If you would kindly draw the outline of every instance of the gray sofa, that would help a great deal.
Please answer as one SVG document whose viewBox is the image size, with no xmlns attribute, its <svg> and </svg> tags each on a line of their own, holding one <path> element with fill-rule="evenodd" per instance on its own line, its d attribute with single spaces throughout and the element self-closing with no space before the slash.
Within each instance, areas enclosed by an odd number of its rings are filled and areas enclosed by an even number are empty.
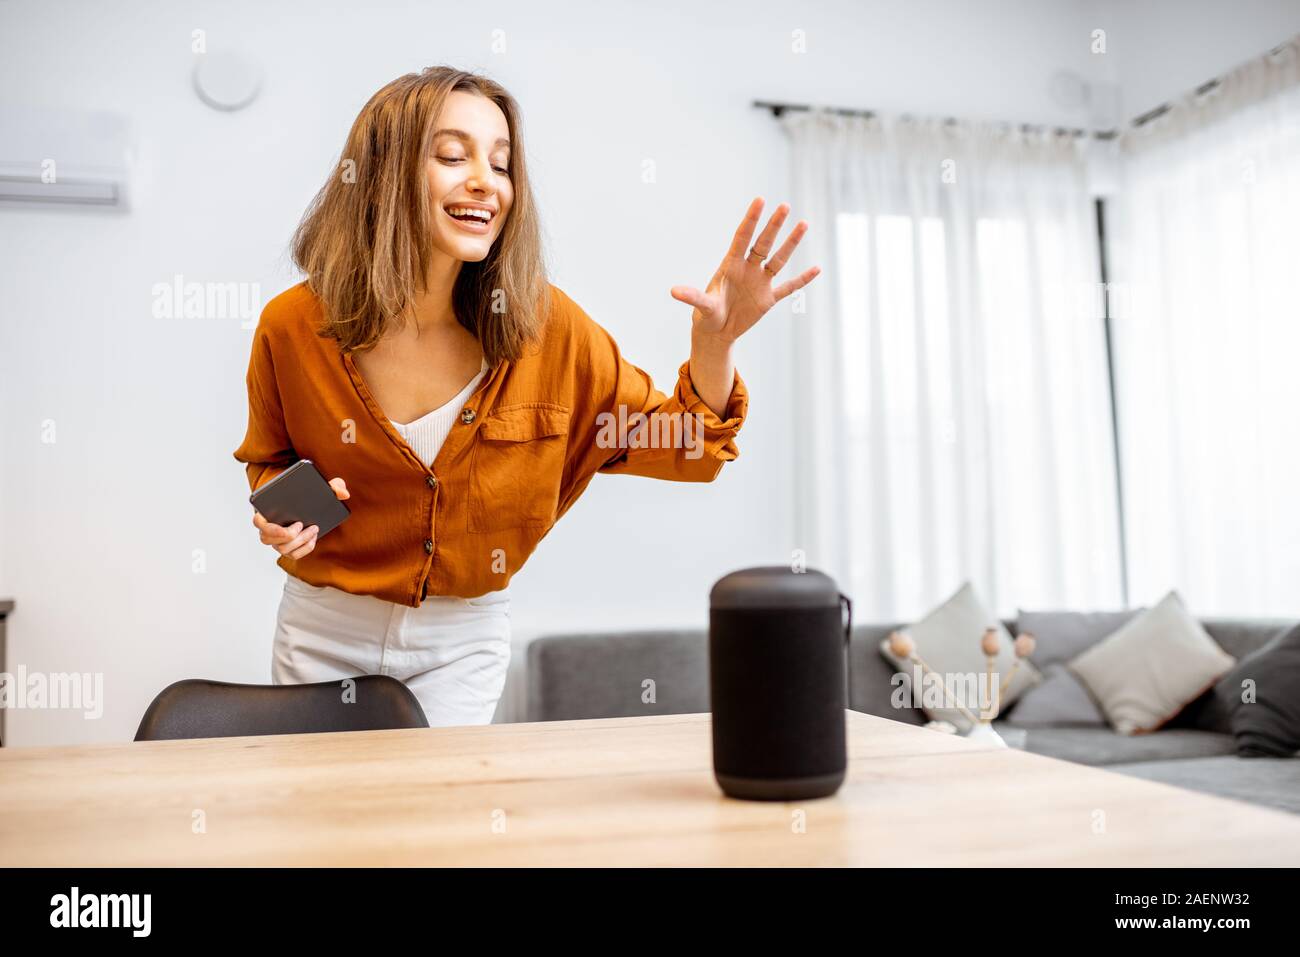
<svg viewBox="0 0 1300 957">
<path fill-rule="evenodd" d="M 537 721 L 707 712 L 709 708 L 707 634 L 703 629 L 542 636 L 528 645 L 526 720 Z M 1233 736 L 1221 730 L 1206 730 L 1195 703 L 1156 733 L 1125 738 L 1102 726 L 1065 726 L 1019 729 L 1025 750 L 1169 784 L 1300 813 L 1300 758 L 1237 757 Z M 901 624 L 855 626 L 849 652 L 851 709 L 917 725 L 928 721 L 920 709 L 891 706 L 893 667 L 879 654 L 880 641 Z M 1296 622 L 1281 620 L 1202 619 L 1202 624 L 1220 646 L 1239 660 Z M 1007 730 L 1015 719 L 1014 704 L 994 727 Z M 647 693 L 647 678 L 653 681 L 653 701 Z M 1004 622 L 1016 635 L 1016 621 Z"/>
</svg>

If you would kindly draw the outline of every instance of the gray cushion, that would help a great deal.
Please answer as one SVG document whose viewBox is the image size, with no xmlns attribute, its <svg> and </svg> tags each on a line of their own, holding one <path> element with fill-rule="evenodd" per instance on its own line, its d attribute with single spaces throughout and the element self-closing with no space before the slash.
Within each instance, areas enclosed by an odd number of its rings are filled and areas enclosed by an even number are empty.
<svg viewBox="0 0 1300 957">
<path fill-rule="evenodd" d="M 1257 619 L 1203 618 L 1200 623 L 1224 650 L 1241 661 L 1283 635 L 1298 623 L 1293 619 Z M 1226 707 L 1220 691 L 1216 691 L 1216 686 L 1209 689 L 1179 712 L 1169 723 L 1167 727 L 1183 727 L 1227 733 L 1231 731 L 1228 719 L 1232 708 Z M 1237 672 L 1235 668 L 1219 684 L 1229 679 Z"/>
<path fill-rule="evenodd" d="M 1005 719 L 1009 725 L 1026 728 L 1060 726 L 1082 726 L 1107 727 L 1105 716 L 1082 683 L 1061 663 L 1053 663 L 1045 667 L 1043 681 L 1025 692 L 1019 701 L 1013 705 Z"/>
<path fill-rule="evenodd" d="M 1234 754 L 1236 744 L 1231 736 L 1188 729 L 1161 730 L 1150 734 L 1127 736 L 1118 734 L 1108 728 L 1032 728 L 1027 731 L 1024 750 L 1082 764 L 1098 766 L 1124 763 Z"/>
<path fill-rule="evenodd" d="M 1038 641 L 1030 660 L 1040 668 L 1056 663 L 1067 662 L 1118 630 L 1144 609 L 1085 613 L 1062 611 L 1030 611 L 1020 610 L 1017 625 L 1019 633 L 1032 633 Z"/>
<path fill-rule="evenodd" d="M 545 636 L 532 640 L 527 647 L 527 721 L 542 721 L 709 712 L 707 631 L 699 629 Z M 655 702 L 643 702 L 643 681 L 654 680 Z"/>
<path fill-rule="evenodd" d="M 1226 692 L 1235 703 L 1229 721 L 1241 756 L 1290 757 L 1300 750 L 1300 625 L 1286 632 L 1246 659 L 1246 666 L 1237 668 L 1226 677 L 1232 680 Z M 1254 682 L 1254 699 L 1243 703 L 1240 697 L 1243 685 L 1248 681 Z"/>
<path fill-rule="evenodd" d="M 1101 707 L 1110 725 L 1122 735 L 1144 734 L 1161 729 L 1231 669 L 1237 660 L 1222 649 L 1191 613 L 1177 590 L 1170 590 L 1159 602 L 1067 663 L 1067 667 L 1085 685 Z"/>
<path fill-rule="evenodd" d="M 1273 807 L 1300 814 L 1300 758 L 1246 758 L 1235 756 L 1219 756 L 1186 760 L 1167 760 L 1116 765 L 1108 770 L 1215 795 Z M 1157 736 L 1175 733 L 1161 730 Z"/>
</svg>

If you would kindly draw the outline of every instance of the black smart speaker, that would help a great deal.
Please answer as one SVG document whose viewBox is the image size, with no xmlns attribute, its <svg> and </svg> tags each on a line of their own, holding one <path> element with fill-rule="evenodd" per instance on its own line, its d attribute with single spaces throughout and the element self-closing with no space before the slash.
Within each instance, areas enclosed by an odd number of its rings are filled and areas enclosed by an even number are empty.
<svg viewBox="0 0 1300 957">
<path fill-rule="evenodd" d="M 798 572 L 783 566 L 747 568 L 724 576 L 711 589 L 709 647 L 714 774 L 722 791 L 731 797 L 754 800 L 790 801 L 829 796 L 841 786 L 846 773 L 846 644 L 851 626 L 851 605 L 829 576 L 814 570 Z"/>
</svg>

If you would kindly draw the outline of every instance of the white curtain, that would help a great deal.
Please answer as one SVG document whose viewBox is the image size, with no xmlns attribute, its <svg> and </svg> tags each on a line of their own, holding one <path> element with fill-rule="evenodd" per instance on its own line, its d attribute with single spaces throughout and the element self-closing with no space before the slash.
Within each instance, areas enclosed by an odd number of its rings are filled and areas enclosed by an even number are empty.
<svg viewBox="0 0 1300 957">
<path fill-rule="evenodd" d="M 796 394 L 791 429 L 796 489 L 797 541 L 810 566 L 825 569 L 853 599 L 859 621 L 913 620 L 969 579 L 992 612 L 1009 615 L 1019 607 L 1109 608 L 1121 605 L 1117 494 L 1094 212 L 1087 186 L 1083 147 L 1074 137 L 986 125 L 880 117 L 851 117 L 820 110 L 785 113 L 780 121 L 792 144 L 793 212 L 812 225 L 796 268 L 818 262 L 824 274 L 806 290 L 806 314 L 791 317 Z"/>
<path fill-rule="evenodd" d="M 1113 205 L 1112 286 L 1121 442 L 1132 598 L 1148 602 L 1176 586 L 1199 612 L 1210 614 L 1300 616 L 1300 45 L 1295 41 L 1223 77 L 1215 90 L 1182 99 L 1162 117 L 1122 137 L 1123 182 Z"/>
</svg>

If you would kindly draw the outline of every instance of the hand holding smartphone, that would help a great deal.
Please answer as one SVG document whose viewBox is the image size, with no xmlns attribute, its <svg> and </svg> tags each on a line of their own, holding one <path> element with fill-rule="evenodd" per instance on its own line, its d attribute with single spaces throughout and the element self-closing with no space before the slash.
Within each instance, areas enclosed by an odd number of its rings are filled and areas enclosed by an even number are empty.
<svg viewBox="0 0 1300 957">
<path fill-rule="evenodd" d="M 255 510 L 253 521 L 260 530 L 262 543 L 272 546 L 281 554 L 300 559 L 313 549 L 317 538 L 331 531 L 349 517 L 350 511 L 340 500 L 351 497 L 342 478 L 327 482 L 311 460 L 302 459 L 251 494 L 249 499 Z"/>
</svg>

